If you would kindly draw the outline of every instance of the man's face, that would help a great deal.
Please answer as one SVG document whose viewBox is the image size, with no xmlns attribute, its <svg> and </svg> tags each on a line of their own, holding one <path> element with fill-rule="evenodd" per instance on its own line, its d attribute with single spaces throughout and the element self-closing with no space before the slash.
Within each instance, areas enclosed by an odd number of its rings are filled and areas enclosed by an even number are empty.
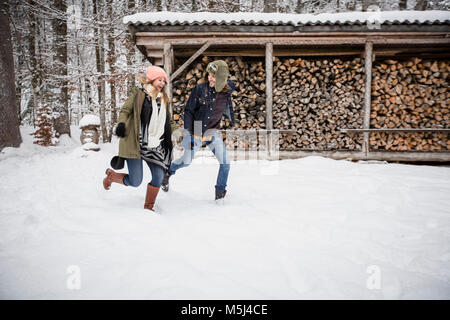
<svg viewBox="0 0 450 320">
<path fill-rule="evenodd" d="M 209 86 L 211 87 L 215 87 L 215 84 L 216 80 L 215 75 L 214 75 L 210 73 L 208 75 Z"/>
</svg>

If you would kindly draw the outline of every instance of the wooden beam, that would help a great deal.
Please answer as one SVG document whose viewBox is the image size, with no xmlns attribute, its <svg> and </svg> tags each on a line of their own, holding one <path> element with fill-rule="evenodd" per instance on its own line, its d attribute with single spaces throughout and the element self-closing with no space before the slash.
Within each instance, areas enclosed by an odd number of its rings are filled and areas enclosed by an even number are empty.
<svg viewBox="0 0 450 320">
<path fill-rule="evenodd" d="M 155 57 L 162 58 L 163 56 L 163 49 L 151 49 L 147 47 L 146 49 L 147 57 Z"/>
<path fill-rule="evenodd" d="M 372 69 L 373 45 L 371 41 L 367 41 L 365 45 L 365 84 L 364 107 L 364 120 L 363 125 L 364 129 L 370 129 L 370 121 L 371 99 L 371 88 L 372 72 L 371 74 Z M 369 152 L 369 133 L 365 131 L 364 136 L 363 147 L 362 149 L 366 156 Z"/>
<path fill-rule="evenodd" d="M 211 38 L 200 38 L 181 39 L 177 38 L 173 39 L 169 38 L 164 38 L 165 41 L 169 41 L 175 46 L 196 46 L 201 45 L 207 41 L 211 41 L 211 44 L 220 45 L 264 45 L 269 42 L 273 43 L 275 45 L 319 45 L 346 44 L 358 44 L 362 45 L 366 42 L 366 37 L 352 38 L 327 38 L 323 37 L 319 38 L 318 37 L 312 38 L 295 38 L 297 37 L 281 38 L 268 37 L 266 38 L 255 38 L 251 37 L 247 38 L 215 38 L 212 41 Z M 137 40 L 137 44 L 142 45 L 157 45 L 155 38 L 147 38 L 139 37 Z M 450 40 L 448 40 L 449 44 Z"/>
<path fill-rule="evenodd" d="M 164 46 L 164 39 L 166 38 L 145 37 L 136 37 L 136 45 L 143 45 L 150 46 L 156 48 L 163 48 Z"/>
<path fill-rule="evenodd" d="M 450 162 L 450 152 L 446 151 L 439 152 L 405 151 L 401 151 L 397 152 L 393 151 L 372 151 L 368 154 L 356 151 L 279 151 L 279 159 L 293 159 L 311 156 L 321 156 L 338 160 L 366 160 L 389 161 L 418 162 Z"/>
<path fill-rule="evenodd" d="M 281 50 L 273 49 L 273 56 L 318 56 L 316 55 L 325 56 L 348 55 L 359 55 L 364 51 L 360 50 L 353 50 L 355 51 L 345 50 L 341 51 L 335 48 L 336 51 L 305 50 L 289 49 Z M 232 50 L 206 50 L 203 55 L 210 56 L 236 56 L 247 57 L 252 56 L 257 57 L 261 57 L 265 56 L 265 48 L 263 49 L 256 49 L 250 50 L 246 49 L 240 50 L 236 49 Z M 181 52 L 177 53 L 177 57 L 189 56 L 192 54 L 192 50 L 188 50 Z M 400 52 L 399 50 L 394 50 L 393 54 Z"/>
<path fill-rule="evenodd" d="M 325 37 L 348 36 L 393 36 L 410 37 L 447 36 L 449 32 L 302 32 L 296 31 L 291 33 L 287 32 L 270 33 L 242 32 L 135 32 L 136 37 L 186 37 L 190 38 L 194 37 L 217 36 L 221 37 L 225 36 L 238 37 L 265 37 L 268 35 L 278 37 L 290 37 L 294 36 L 303 37 L 307 36 L 310 37 Z"/>
<path fill-rule="evenodd" d="M 189 65 L 199 56 L 210 46 L 210 42 L 207 42 L 198 50 L 181 66 L 171 75 L 171 81 L 172 81 Z"/>
<path fill-rule="evenodd" d="M 233 38 L 219 37 L 215 37 L 213 41 L 211 37 L 187 38 L 160 38 L 159 41 L 169 41 L 175 46 L 201 45 L 207 41 L 211 41 L 212 44 L 235 45 L 263 45 L 269 42 L 275 45 L 336 45 L 340 44 L 359 45 L 364 45 L 368 39 L 367 36 L 351 37 L 278 37 L 269 36 L 260 38 L 252 37 Z M 390 44 L 417 45 L 421 44 L 426 45 L 450 45 L 450 37 L 443 37 L 435 38 L 430 36 L 426 38 L 392 38 L 377 36 L 369 39 L 374 44 Z M 158 45 L 158 39 L 147 37 L 137 37 L 137 45 Z"/>
<path fill-rule="evenodd" d="M 268 159 L 271 160 L 296 159 L 311 156 L 319 156 L 339 160 L 349 160 L 356 161 L 360 160 L 367 161 L 372 160 L 381 161 L 418 162 L 433 162 L 450 163 L 450 151 L 444 151 L 437 152 L 421 151 L 372 151 L 367 155 L 360 151 L 345 151 L 319 150 L 315 151 L 311 150 L 300 150 L 296 151 L 279 151 Z M 250 158 L 267 160 L 267 156 L 261 157 L 258 153 L 258 151 L 252 151 L 239 149 L 229 148 L 229 154 L 233 156 L 231 160 L 240 160 Z"/>
<path fill-rule="evenodd" d="M 303 46 L 301 47 L 293 46 L 288 48 L 284 47 L 275 47 L 273 50 L 273 56 L 344 56 L 360 55 L 364 58 L 364 46 L 360 46 L 340 48 L 336 46 L 311 48 Z M 391 48 L 373 48 L 373 53 L 377 56 L 383 57 L 386 56 L 391 57 L 399 55 L 412 55 L 417 56 L 426 54 L 427 56 L 431 55 L 450 56 L 450 47 L 442 46 L 397 47 Z M 202 54 L 209 56 L 252 56 L 261 57 L 265 56 L 265 46 L 249 48 L 247 46 L 241 47 L 212 46 Z M 177 57 L 189 57 L 197 50 L 193 48 L 185 48 L 182 50 L 178 50 L 176 54 Z"/>
<path fill-rule="evenodd" d="M 171 79 L 172 69 L 172 46 L 171 44 L 167 42 L 168 43 L 164 43 L 164 68 L 168 77 L 168 81 L 166 85 L 166 92 L 169 98 L 170 106 L 170 110 L 171 116 L 173 116 L 172 97 L 172 83 Z"/>
<path fill-rule="evenodd" d="M 407 132 L 411 133 L 418 132 L 449 132 L 450 134 L 450 129 L 446 128 L 376 128 L 372 129 L 366 128 L 364 129 L 340 129 L 341 132 L 346 133 L 377 132 L 388 132 L 392 133 L 403 132 Z"/>
</svg>

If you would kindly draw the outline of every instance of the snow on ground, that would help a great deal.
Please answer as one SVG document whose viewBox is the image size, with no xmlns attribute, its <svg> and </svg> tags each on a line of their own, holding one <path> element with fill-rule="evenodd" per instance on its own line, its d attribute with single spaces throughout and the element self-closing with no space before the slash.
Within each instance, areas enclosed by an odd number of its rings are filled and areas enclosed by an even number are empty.
<svg viewBox="0 0 450 320">
<path fill-rule="evenodd" d="M 157 202 L 161 215 L 143 209 L 145 183 L 136 189 L 114 184 L 108 192 L 101 186 L 105 170 L 117 148 L 117 141 L 102 146 L 100 153 L 80 149 L 79 129 L 73 127 L 73 138 L 64 137 L 59 146 L 45 148 L 32 144 L 28 128 L 22 128 L 23 143 L 20 149 L 6 148 L 0 155 L 0 299 L 129 299 L 437 299 L 450 299 L 450 167 L 440 167 L 342 161 L 316 157 L 267 163 L 232 162 L 226 205 L 214 204 L 214 187 L 218 166 L 214 159 L 199 157 L 190 167 L 180 170 L 171 180 L 171 192 L 160 192 Z M 277 173 L 269 175 L 261 173 L 264 166 L 271 166 Z M 150 179 L 150 173 L 145 171 L 144 181 Z"/>
</svg>

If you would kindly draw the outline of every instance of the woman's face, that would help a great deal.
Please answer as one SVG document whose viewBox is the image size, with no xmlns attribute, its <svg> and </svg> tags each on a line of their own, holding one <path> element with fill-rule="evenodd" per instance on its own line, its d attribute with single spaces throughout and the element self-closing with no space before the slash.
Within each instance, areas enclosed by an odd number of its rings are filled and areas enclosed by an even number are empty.
<svg viewBox="0 0 450 320">
<path fill-rule="evenodd" d="M 158 77 L 160 78 L 155 79 L 152 84 L 160 93 L 162 91 L 166 83 L 165 79 L 162 77 Z"/>
</svg>

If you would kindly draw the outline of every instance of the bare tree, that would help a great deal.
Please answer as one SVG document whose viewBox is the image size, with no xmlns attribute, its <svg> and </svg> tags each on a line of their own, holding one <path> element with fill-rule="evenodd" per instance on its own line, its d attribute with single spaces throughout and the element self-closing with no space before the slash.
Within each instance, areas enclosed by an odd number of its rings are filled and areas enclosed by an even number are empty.
<svg viewBox="0 0 450 320">
<path fill-rule="evenodd" d="M 414 9 L 417 10 L 418 10 L 422 11 L 426 9 L 428 1 L 422 0 L 417 0 L 416 4 Z"/>
<path fill-rule="evenodd" d="M 14 66 L 12 46 L 10 36 L 10 27 L 8 19 L 8 6 L 6 2 L 2 1 L 0 3 L 0 78 L 0 111 L 1 115 L 0 120 L 0 150 L 6 147 L 18 147 L 22 141 L 20 134 L 18 112 L 16 102 Z"/>
<path fill-rule="evenodd" d="M 399 9 L 402 10 L 406 10 L 407 8 L 407 0 L 400 0 L 398 1 Z"/>
<path fill-rule="evenodd" d="M 195 0 L 191 0 L 192 8 L 191 7 L 191 12 L 196 12 L 198 10 L 197 1 Z"/>
<path fill-rule="evenodd" d="M 115 43 L 115 39 L 113 36 L 113 31 L 110 31 L 108 35 L 108 50 L 107 59 L 109 66 L 111 75 L 109 81 L 110 85 L 111 103 L 111 119 L 110 121 L 111 129 L 108 134 L 108 141 L 111 141 L 112 135 L 112 128 L 117 121 L 117 108 L 116 97 L 115 68 L 116 70 L 115 64 L 116 60 Z M 108 16 L 111 26 L 112 22 L 112 18 L 114 17 L 113 6 L 113 0 L 107 0 Z"/>
<path fill-rule="evenodd" d="M 376 0 L 362 0 L 362 9 L 363 11 L 367 11 L 372 6 L 378 6 L 378 1 Z"/>
<path fill-rule="evenodd" d="M 98 42 L 95 49 L 96 53 L 96 61 L 97 71 L 99 75 L 97 79 L 98 95 L 99 113 L 101 129 L 103 143 L 108 141 L 106 126 L 106 106 L 105 108 L 106 100 L 105 102 L 106 97 L 105 78 L 104 79 L 105 70 L 104 47 L 104 33 L 103 28 L 97 28 L 96 37 L 97 35 Z M 98 0 L 94 0 L 93 3 L 94 9 L 93 13 L 102 24 L 103 21 L 102 13 L 98 10 L 102 7 L 98 4 Z"/>
<path fill-rule="evenodd" d="M 35 119 L 34 115 L 38 108 L 41 100 L 39 87 L 42 81 L 42 72 L 41 68 L 40 63 L 37 57 L 36 46 L 39 36 L 39 22 L 34 12 L 28 11 L 27 15 L 29 23 L 29 34 L 27 38 L 28 42 L 28 47 L 29 53 L 27 61 L 27 66 L 31 76 L 31 91 L 33 108 L 32 111 L 32 121 L 34 126 Z M 31 0 L 28 2 L 31 6 L 35 5 L 35 1 Z"/>
<path fill-rule="evenodd" d="M 135 51 L 134 44 L 131 38 L 131 35 L 128 35 L 128 41 L 126 41 L 125 45 L 128 51 L 128 55 L 127 53 L 126 58 L 128 68 L 132 68 L 133 63 L 132 59 L 135 55 Z M 127 93 L 130 94 L 131 90 L 134 85 L 134 76 L 131 72 L 128 76 L 127 83 Z M 128 10 L 130 14 L 134 13 L 135 7 L 135 1 L 133 0 L 128 0 Z"/>
<path fill-rule="evenodd" d="M 155 0 L 154 3 L 154 5 L 156 9 L 156 11 L 162 11 L 162 0 Z"/>
<path fill-rule="evenodd" d="M 277 1 L 275 0 L 264 0 L 264 12 L 277 12 Z"/>
</svg>

